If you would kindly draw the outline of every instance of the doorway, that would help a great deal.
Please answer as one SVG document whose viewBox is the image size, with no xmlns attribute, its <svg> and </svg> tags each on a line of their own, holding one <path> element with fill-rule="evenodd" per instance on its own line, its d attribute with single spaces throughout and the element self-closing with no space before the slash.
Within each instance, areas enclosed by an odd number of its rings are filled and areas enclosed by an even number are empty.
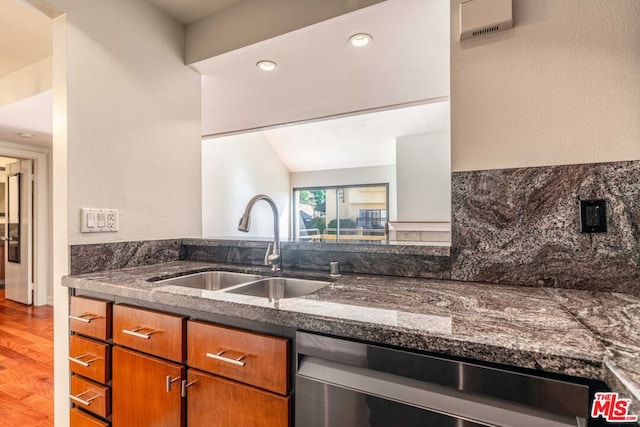
<svg viewBox="0 0 640 427">
<path fill-rule="evenodd" d="M 5 233 L 1 242 L 4 249 L 0 262 L 5 269 L 4 278 L 5 298 L 28 305 L 32 304 L 36 306 L 53 305 L 53 289 L 49 279 L 50 252 L 49 247 L 49 234 L 50 218 L 49 209 L 48 150 L 35 148 L 0 142 L 0 168 L 4 167 L 5 182 L 0 183 L 5 190 L 5 201 L 0 203 L 4 212 L 4 218 L 0 212 L 0 227 Z M 19 205 L 10 203 L 11 187 L 8 182 L 13 181 L 14 195 L 18 190 L 21 194 Z M 10 219 L 10 210 L 15 214 Z M 15 219 L 19 212 L 19 220 Z M 17 232 L 18 221 L 20 228 Z"/>
</svg>

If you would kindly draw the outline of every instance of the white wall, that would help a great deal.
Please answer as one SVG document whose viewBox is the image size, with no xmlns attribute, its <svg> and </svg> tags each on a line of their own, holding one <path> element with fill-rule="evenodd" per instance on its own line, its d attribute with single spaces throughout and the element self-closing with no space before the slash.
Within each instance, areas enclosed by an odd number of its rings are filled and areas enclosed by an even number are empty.
<svg viewBox="0 0 640 427">
<path fill-rule="evenodd" d="M 260 132 L 228 137 L 204 140 L 202 144 L 202 221 L 203 237 L 258 238 L 273 239 L 273 213 L 268 203 L 259 200 L 252 211 L 250 231 L 246 234 L 237 230 L 239 220 L 243 213 L 248 201 L 257 194 L 266 194 L 275 201 L 280 217 L 280 235 L 283 239 L 289 237 L 290 195 L 289 171 Z"/>
<path fill-rule="evenodd" d="M 200 76 L 183 64 L 184 28 L 145 2 L 125 0 L 96 1 L 74 0 L 49 0 L 50 4 L 67 13 L 54 22 L 54 70 L 53 74 L 54 112 L 53 176 L 54 302 L 55 413 L 57 426 L 68 426 L 68 321 L 68 291 L 60 286 L 60 277 L 68 272 L 68 244 L 197 236 L 201 236 L 200 145 Z M 79 233 L 79 207 L 116 208 L 120 210 L 120 232 L 89 235 Z"/>
<path fill-rule="evenodd" d="M 68 219 L 70 244 L 179 237 L 201 236 L 200 167 L 200 75 L 183 64 L 184 28 L 145 2 L 133 2 L 126 0 L 91 2 L 80 0 L 56 0 L 55 4 L 67 12 L 68 43 L 68 145 L 69 205 Z M 79 234 L 80 207 L 113 208 L 120 210 L 120 231 L 116 233 Z"/>
<path fill-rule="evenodd" d="M 385 183 L 389 183 L 389 201 L 388 212 L 389 220 L 395 220 L 397 215 L 396 172 L 396 165 L 384 165 L 369 167 L 353 168 L 333 169 L 291 173 L 291 188 L 315 187 L 339 185 L 355 185 Z"/>
<path fill-rule="evenodd" d="M 68 210 L 67 169 L 67 118 L 67 22 L 66 15 L 54 19 L 53 28 L 54 51 L 53 58 L 53 139 L 51 176 L 52 188 L 51 200 L 52 206 L 51 230 L 52 248 L 51 254 L 52 262 L 54 313 L 54 409 L 55 425 L 60 427 L 69 425 L 69 385 L 68 350 L 69 346 L 68 317 L 68 290 L 60 285 L 61 278 L 69 272 L 69 257 L 67 215 Z"/>
<path fill-rule="evenodd" d="M 398 207 L 398 221 L 440 221 L 449 222 L 451 218 L 451 180 L 450 133 L 443 133 L 421 134 L 396 138 L 396 164 Z"/>
<path fill-rule="evenodd" d="M 640 11 L 640 0 L 513 0 L 514 29 L 463 42 L 459 42 L 459 0 L 451 0 L 451 96 L 452 118 L 452 158 L 454 171 L 629 160 L 640 160 Z"/>
</svg>

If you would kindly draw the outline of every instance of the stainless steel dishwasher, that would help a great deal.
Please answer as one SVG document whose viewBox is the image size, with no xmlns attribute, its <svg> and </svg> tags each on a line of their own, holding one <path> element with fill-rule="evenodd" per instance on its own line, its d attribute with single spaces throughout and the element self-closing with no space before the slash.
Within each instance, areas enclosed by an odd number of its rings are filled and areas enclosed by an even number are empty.
<svg viewBox="0 0 640 427">
<path fill-rule="evenodd" d="M 298 332 L 296 336 L 297 363 L 295 416 L 296 426 L 305 427 L 418 427 L 461 427 L 484 426 L 547 427 L 586 426 L 588 417 L 589 387 L 585 385 L 513 372 L 500 369 L 308 333 Z"/>
</svg>

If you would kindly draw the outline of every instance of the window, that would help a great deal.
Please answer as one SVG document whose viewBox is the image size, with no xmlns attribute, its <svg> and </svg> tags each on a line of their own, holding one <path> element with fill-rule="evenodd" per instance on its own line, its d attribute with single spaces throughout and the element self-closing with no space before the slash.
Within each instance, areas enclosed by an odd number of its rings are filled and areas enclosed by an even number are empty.
<svg viewBox="0 0 640 427">
<path fill-rule="evenodd" d="M 388 184 L 372 184 L 368 185 L 319 187 L 294 189 L 293 196 L 293 234 L 296 241 L 310 242 L 350 243 L 369 244 L 382 244 L 387 242 L 385 227 L 388 215 Z"/>
</svg>

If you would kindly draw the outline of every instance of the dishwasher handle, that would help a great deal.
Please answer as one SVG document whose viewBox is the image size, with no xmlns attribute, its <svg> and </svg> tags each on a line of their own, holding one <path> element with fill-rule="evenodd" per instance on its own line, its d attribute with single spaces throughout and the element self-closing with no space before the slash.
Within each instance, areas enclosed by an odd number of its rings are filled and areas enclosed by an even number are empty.
<svg viewBox="0 0 640 427">
<path fill-rule="evenodd" d="M 439 385 L 387 373 L 326 360 L 311 356 L 303 355 L 299 363 L 297 376 L 350 390 L 409 405 L 433 412 L 464 419 L 489 426 L 509 427 L 516 425 L 520 427 L 538 427 L 542 425 L 546 427 L 576 427 L 582 425 L 581 418 L 557 415 L 530 407 L 476 394 L 470 393 Z"/>
</svg>

